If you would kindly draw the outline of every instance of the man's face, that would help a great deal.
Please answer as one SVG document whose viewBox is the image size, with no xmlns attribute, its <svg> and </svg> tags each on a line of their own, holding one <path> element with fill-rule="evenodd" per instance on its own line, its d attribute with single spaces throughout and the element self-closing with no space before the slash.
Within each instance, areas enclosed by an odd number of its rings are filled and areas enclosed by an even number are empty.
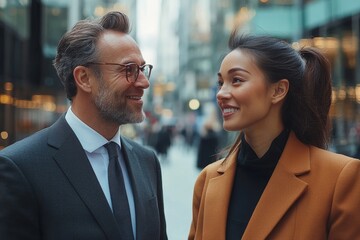
<svg viewBox="0 0 360 240">
<path fill-rule="evenodd" d="M 145 89 L 149 87 L 149 81 L 144 74 L 140 71 L 137 80 L 132 83 L 127 80 L 125 67 L 118 65 L 99 65 L 101 73 L 101 78 L 97 80 L 97 87 L 92 95 L 93 101 L 100 114 L 101 117 L 108 121 L 114 122 L 120 125 L 130 123 L 136 123 L 140 122 L 144 119 L 143 104 L 142 97 Z M 134 63 L 140 66 L 146 63 L 145 62 L 139 49 L 132 37 L 126 34 L 113 31 L 106 31 L 100 38 L 98 44 L 100 55 L 99 62 L 116 63 L 123 64 Z"/>
</svg>

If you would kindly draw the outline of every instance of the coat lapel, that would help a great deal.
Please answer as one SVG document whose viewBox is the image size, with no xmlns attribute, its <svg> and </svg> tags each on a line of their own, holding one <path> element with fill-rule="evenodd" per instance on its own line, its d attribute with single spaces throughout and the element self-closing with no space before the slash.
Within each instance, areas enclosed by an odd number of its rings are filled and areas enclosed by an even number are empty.
<svg viewBox="0 0 360 240">
<path fill-rule="evenodd" d="M 203 215 L 204 223 L 204 229 L 206 229 L 203 234 L 203 239 L 212 240 L 216 240 L 223 239 L 226 234 L 226 230 L 227 214 L 234 178 L 236 166 L 236 154 L 232 154 L 220 167 L 218 171 L 219 176 L 216 177 L 209 180 L 208 186 L 206 192 L 204 207 L 204 217 Z"/>
<path fill-rule="evenodd" d="M 71 129 L 65 120 L 63 115 L 53 126 L 50 133 L 48 143 L 58 149 L 54 157 L 55 160 L 84 203 L 89 209 L 109 239 L 116 239 L 121 237 L 116 225 L 116 223 L 110 208 L 99 183 L 88 159 L 80 143 Z"/>
<path fill-rule="evenodd" d="M 265 239 L 288 210 L 295 202 L 307 189 L 307 183 L 298 178 L 299 175 L 309 172 L 310 170 L 309 147 L 304 145 L 295 137 L 294 133 L 291 133 L 286 146 L 277 166 L 264 191 L 256 207 L 245 231 L 242 239 L 246 240 L 257 239 Z"/>
</svg>

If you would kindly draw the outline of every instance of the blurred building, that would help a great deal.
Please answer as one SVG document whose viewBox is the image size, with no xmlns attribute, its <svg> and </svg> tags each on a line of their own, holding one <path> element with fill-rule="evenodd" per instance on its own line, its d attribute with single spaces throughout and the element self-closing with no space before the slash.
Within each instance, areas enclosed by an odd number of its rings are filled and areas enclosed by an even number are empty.
<svg viewBox="0 0 360 240">
<path fill-rule="evenodd" d="M 62 112 L 66 111 L 68 104 L 63 88 L 52 65 L 58 42 L 63 34 L 80 19 L 102 15 L 106 12 L 112 10 L 120 10 L 127 13 L 133 25 L 136 25 L 136 1 L 128 0 L 119 1 L 115 0 L 0 0 L 0 121 L 0 149 L 9 144 L 53 123 Z M 132 35 L 136 36 L 135 28 L 133 28 Z"/>
<path fill-rule="evenodd" d="M 359 48 L 360 14 L 360 0 L 252 0 L 248 6 L 244 6 L 239 10 L 250 12 L 251 21 L 247 25 L 247 31 L 259 34 L 269 34 L 286 40 L 293 43 L 294 47 L 299 47 L 308 45 L 315 46 L 323 50 L 331 64 L 333 80 L 333 102 L 331 112 L 333 123 L 333 146 L 335 151 L 344 153 L 350 155 L 355 155 L 357 146 L 360 145 L 359 139 L 360 101 L 360 52 Z"/>
<path fill-rule="evenodd" d="M 177 25 L 173 28 L 177 30 L 179 43 L 179 76 L 169 73 L 164 74 L 163 78 L 173 80 L 176 87 L 174 91 L 182 104 L 178 110 L 182 113 L 192 111 L 187 104 L 191 100 L 196 99 L 200 104 L 199 108 L 195 111 L 197 115 L 202 115 L 201 107 L 204 103 L 215 102 L 217 72 L 223 56 L 227 51 L 227 41 L 231 31 L 236 28 L 245 33 L 263 34 L 278 37 L 293 43 L 294 47 L 306 45 L 311 45 L 321 48 L 326 54 L 332 65 L 333 85 L 333 103 L 331 111 L 333 122 L 333 141 L 332 146 L 336 151 L 354 155 L 356 147 L 359 143 L 360 128 L 356 126 L 359 121 L 360 85 L 360 53 L 359 48 L 360 0 L 225 0 L 221 1 L 211 0 L 181 0 L 179 8 Z M 166 67 L 166 58 L 158 65 Z M 161 21 L 165 22 L 169 19 L 164 15 Z M 172 51 L 165 47 L 158 51 Z"/>
<path fill-rule="evenodd" d="M 359 142 L 360 126 L 359 122 L 360 84 L 360 53 L 359 49 L 360 15 L 360 0 L 181 0 L 161 1 L 149 0 L 146 5 L 142 0 L 0 0 L 0 100 L 0 148 L 52 123 L 69 106 L 52 64 L 58 40 L 77 20 L 88 17 L 103 15 L 106 11 L 118 9 L 129 15 L 133 26 L 140 26 L 135 22 L 140 8 L 148 18 L 158 18 L 159 28 L 158 32 L 154 33 L 157 37 L 156 50 L 156 62 L 152 76 L 152 82 L 145 107 L 153 119 L 164 119 L 170 122 L 177 118 L 188 119 L 203 115 L 203 106 L 216 103 L 215 99 L 217 78 L 217 74 L 222 58 L 227 51 L 227 42 L 229 34 L 235 27 L 244 32 L 272 35 L 292 42 L 294 46 L 313 45 L 323 49 L 332 64 L 334 93 L 331 112 L 334 125 L 333 136 L 333 146 L 336 151 L 352 155 Z M 154 1 L 161 3 L 160 12 L 153 10 Z M 136 39 L 138 27 L 132 27 L 132 34 Z M 145 28 L 152 22 L 144 20 Z M 148 38 L 143 41 L 153 41 Z"/>
</svg>

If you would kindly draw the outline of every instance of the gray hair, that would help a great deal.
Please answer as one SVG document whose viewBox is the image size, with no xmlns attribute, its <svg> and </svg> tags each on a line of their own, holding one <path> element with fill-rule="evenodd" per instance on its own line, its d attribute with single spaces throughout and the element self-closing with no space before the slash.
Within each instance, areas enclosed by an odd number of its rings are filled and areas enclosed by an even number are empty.
<svg viewBox="0 0 360 240">
<path fill-rule="evenodd" d="M 75 24 L 75 26 L 63 36 L 59 42 L 57 49 L 57 54 L 53 62 L 53 64 L 62 83 L 64 85 L 67 97 L 70 101 L 76 95 L 77 90 L 73 74 L 73 70 L 78 66 L 85 66 L 90 62 L 96 62 L 98 58 L 99 54 L 97 50 L 97 42 L 102 33 L 107 30 L 112 30 L 128 34 L 130 29 L 128 17 L 124 14 L 120 12 L 110 12 L 99 19 L 90 20 L 92 19 L 81 20 Z M 95 72 L 99 77 L 100 73 Z"/>
</svg>

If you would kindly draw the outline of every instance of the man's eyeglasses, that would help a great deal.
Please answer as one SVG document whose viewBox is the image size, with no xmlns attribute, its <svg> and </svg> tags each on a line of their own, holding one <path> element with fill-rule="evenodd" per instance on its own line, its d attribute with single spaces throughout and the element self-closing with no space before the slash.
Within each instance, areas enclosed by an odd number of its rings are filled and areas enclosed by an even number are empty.
<svg viewBox="0 0 360 240">
<path fill-rule="evenodd" d="M 135 83 L 138 78 L 140 70 L 145 76 L 149 81 L 151 73 L 153 66 L 150 64 L 145 64 L 141 66 L 140 66 L 135 63 L 122 64 L 116 63 L 96 62 L 90 62 L 87 64 L 102 65 L 112 65 L 124 67 L 124 69 L 126 72 L 126 78 L 129 83 Z"/>
</svg>

